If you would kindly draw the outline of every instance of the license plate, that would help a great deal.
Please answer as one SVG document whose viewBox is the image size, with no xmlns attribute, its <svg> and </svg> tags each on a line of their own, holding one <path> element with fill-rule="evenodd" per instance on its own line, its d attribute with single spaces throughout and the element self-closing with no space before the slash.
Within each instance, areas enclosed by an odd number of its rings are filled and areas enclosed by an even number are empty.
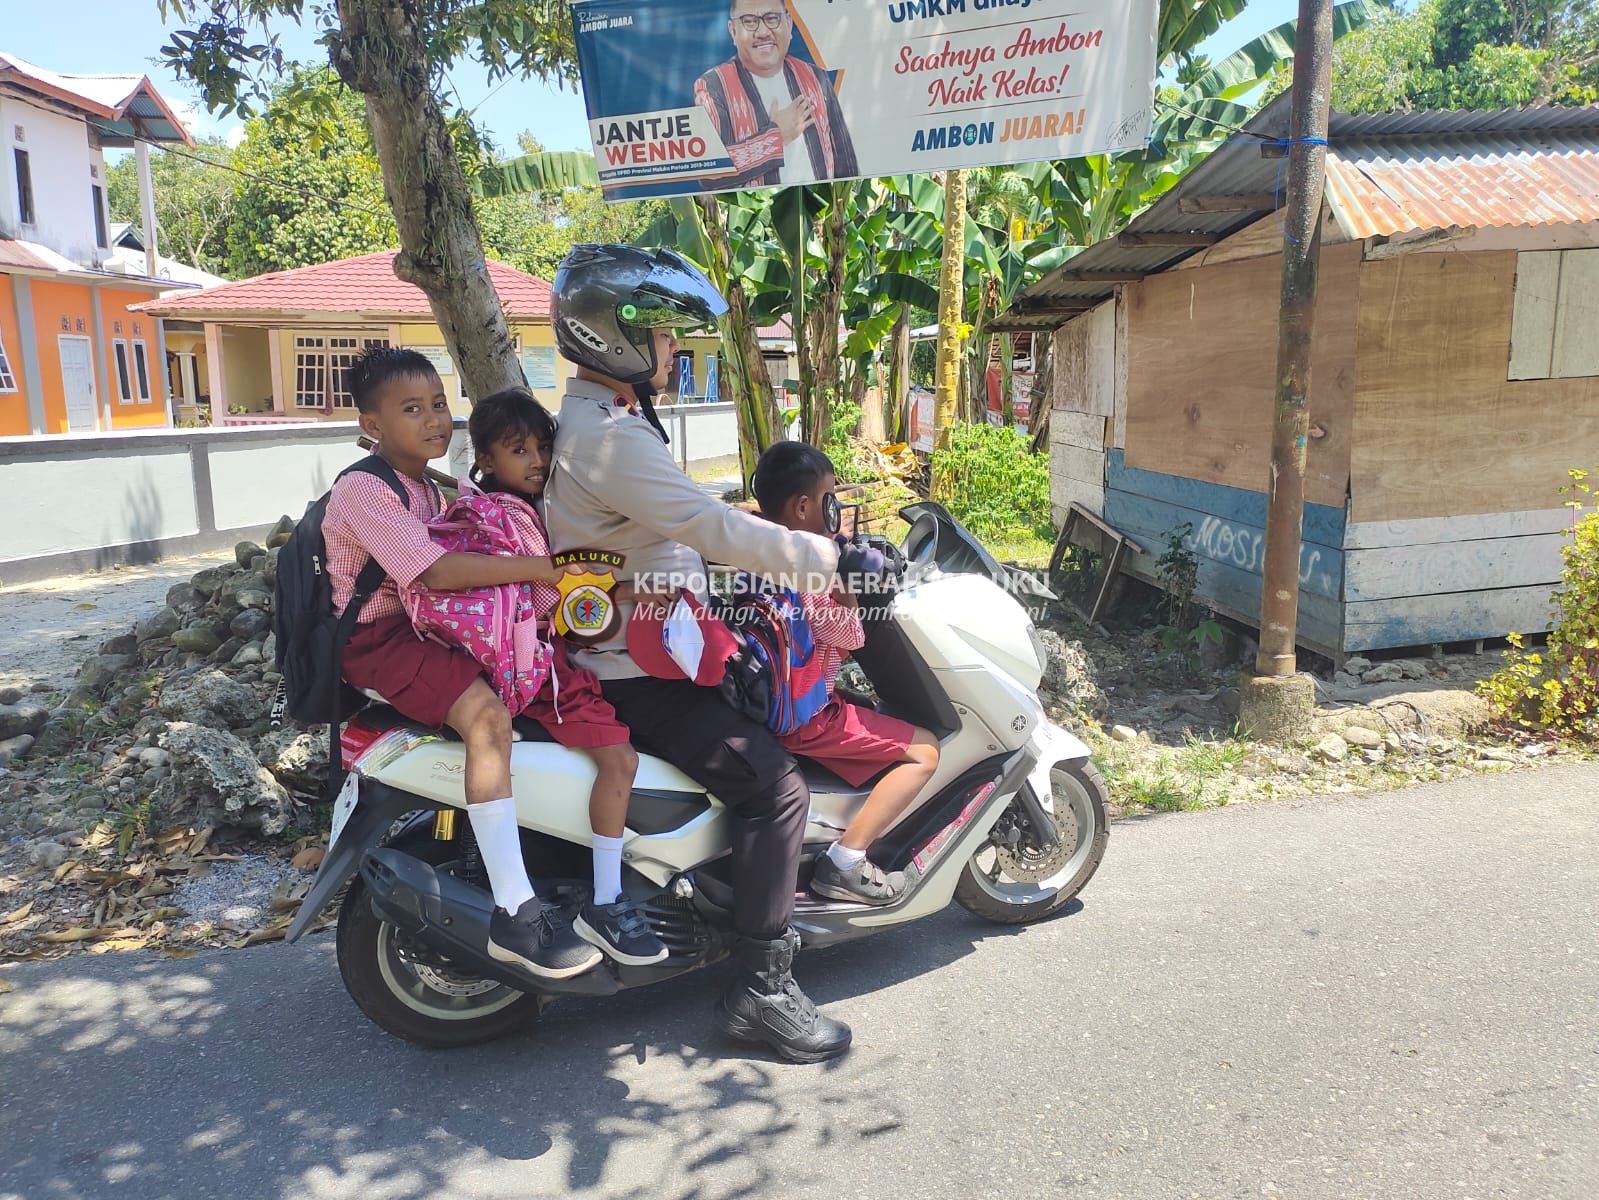
<svg viewBox="0 0 1599 1200">
<path fill-rule="evenodd" d="M 334 803 L 328 849 L 331 853 L 343 829 L 359 800 L 359 787 L 360 777 L 353 771 L 348 773 Z"/>
</svg>

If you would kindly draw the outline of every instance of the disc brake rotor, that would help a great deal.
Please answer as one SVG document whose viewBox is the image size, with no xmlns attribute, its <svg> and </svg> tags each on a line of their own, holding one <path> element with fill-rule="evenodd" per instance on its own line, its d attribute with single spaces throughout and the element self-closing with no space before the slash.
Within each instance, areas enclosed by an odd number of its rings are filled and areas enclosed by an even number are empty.
<svg viewBox="0 0 1599 1200">
<path fill-rule="evenodd" d="M 1062 869 L 1076 852 L 1079 834 L 1076 814 L 1070 805 L 1057 803 L 1053 815 L 1060 841 L 1053 849 L 1045 850 L 1025 844 L 1025 840 L 1014 847 L 995 845 L 997 864 L 1003 875 L 1016 882 L 1034 883 L 1050 877 Z"/>
<path fill-rule="evenodd" d="M 468 998 L 488 993 L 502 986 L 499 982 L 456 970 L 445 964 L 443 960 L 428 961 L 432 956 L 426 950 L 411 943 L 410 938 L 396 936 L 395 955 L 423 985 L 441 994 L 461 998 Z"/>
</svg>

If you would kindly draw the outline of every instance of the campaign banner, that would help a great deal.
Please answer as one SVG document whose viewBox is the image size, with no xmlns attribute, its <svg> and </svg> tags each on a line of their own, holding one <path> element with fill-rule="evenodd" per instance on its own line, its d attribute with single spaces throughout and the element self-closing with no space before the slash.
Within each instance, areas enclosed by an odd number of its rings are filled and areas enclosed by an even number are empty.
<svg viewBox="0 0 1599 1200">
<path fill-rule="evenodd" d="M 1142 148 L 1150 136 L 1155 81 L 1157 0 L 649 0 L 574 0 L 572 7 L 580 72 L 599 177 L 606 199 L 623 200 L 1078 157 Z"/>
</svg>

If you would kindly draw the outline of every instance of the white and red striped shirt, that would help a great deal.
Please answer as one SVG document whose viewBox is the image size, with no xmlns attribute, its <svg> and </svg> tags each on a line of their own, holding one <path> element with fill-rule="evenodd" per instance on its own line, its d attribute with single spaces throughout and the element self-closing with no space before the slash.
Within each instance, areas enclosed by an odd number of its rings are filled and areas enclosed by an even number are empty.
<svg viewBox="0 0 1599 1200">
<path fill-rule="evenodd" d="M 858 610 L 846 607 L 827 594 L 807 593 L 802 597 L 805 617 L 811 629 L 817 652 L 822 657 L 827 693 L 831 698 L 842 662 L 848 653 L 864 646 L 864 631 Z"/>
<path fill-rule="evenodd" d="M 431 538 L 426 523 L 441 512 L 435 487 L 396 471 L 410 499 L 410 508 L 405 507 L 387 482 L 367 472 L 351 472 L 335 481 L 322 521 L 335 613 L 342 613 L 353 594 L 355 579 L 370 557 L 378 562 L 388 575 L 362 608 L 356 622 L 361 625 L 404 613 L 398 589 L 415 581 L 447 551 Z"/>
</svg>

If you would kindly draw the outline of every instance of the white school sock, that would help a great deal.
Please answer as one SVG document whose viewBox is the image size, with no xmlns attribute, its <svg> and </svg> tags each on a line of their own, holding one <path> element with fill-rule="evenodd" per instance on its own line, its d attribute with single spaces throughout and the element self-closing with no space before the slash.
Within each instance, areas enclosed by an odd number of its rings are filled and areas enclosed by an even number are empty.
<svg viewBox="0 0 1599 1200">
<path fill-rule="evenodd" d="M 624 841 L 622 837 L 611 837 L 595 834 L 593 840 L 594 904 L 607 905 L 616 902 L 621 892 L 621 860 Z"/>
<path fill-rule="evenodd" d="M 512 914 L 535 895 L 522 858 L 514 800 L 507 797 L 493 801 L 468 805 L 467 809 L 472 828 L 480 849 L 481 857 L 488 874 L 495 903 L 500 908 Z"/>
<path fill-rule="evenodd" d="M 835 842 L 827 849 L 827 855 L 832 862 L 842 870 L 848 871 L 857 868 L 866 857 L 866 851 L 847 848 L 840 842 Z"/>
</svg>

